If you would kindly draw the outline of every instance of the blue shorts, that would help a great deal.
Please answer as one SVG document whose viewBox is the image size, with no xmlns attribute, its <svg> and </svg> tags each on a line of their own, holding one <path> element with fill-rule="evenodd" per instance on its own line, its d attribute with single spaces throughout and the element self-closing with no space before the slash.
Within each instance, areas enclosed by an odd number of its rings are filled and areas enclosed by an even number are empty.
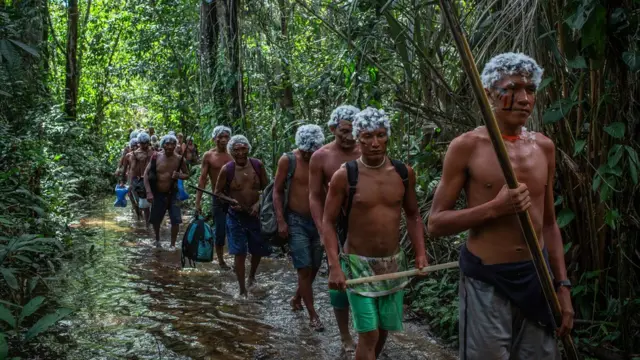
<svg viewBox="0 0 640 360">
<path fill-rule="evenodd" d="M 169 199 L 169 193 L 153 193 L 153 199 L 150 213 L 149 222 L 154 225 L 159 225 L 162 221 L 167 210 Z M 177 193 L 173 193 L 173 199 L 171 202 L 171 206 L 168 210 L 171 224 L 174 225 L 181 224 L 182 222 L 181 211 L 178 205 Z"/>
<path fill-rule="evenodd" d="M 260 227 L 260 222 L 259 218 L 251 216 L 247 214 L 235 212 L 230 209 L 226 221 L 226 231 L 228 238 L 228 247 L 230 255 L 245 255 L 249 253 L 256 256 L 267 256 L 271 254 L 271 248 L 264 240 L 261 234 Z"/>
<path fill-rule="evenodd" d="M 289 210 L 287 214 L 287 221 L 289 236 L 288 241 L 293 262 L 295 269 L 312 268 L 316 269 L 320 268 L 323 253 L 323 249 L 320 241 L 320 237 L 312 218 L 303 216 Z"/>
<path fill-rule="evenodd" d="M 219 201 L 216 197 L 212 197 L 212 210 L 214 222 L 215 240 L 215 246 L 225 246 L 226 230 L 226 222 L 228 206 L 225 202 Z"/>
</svg>

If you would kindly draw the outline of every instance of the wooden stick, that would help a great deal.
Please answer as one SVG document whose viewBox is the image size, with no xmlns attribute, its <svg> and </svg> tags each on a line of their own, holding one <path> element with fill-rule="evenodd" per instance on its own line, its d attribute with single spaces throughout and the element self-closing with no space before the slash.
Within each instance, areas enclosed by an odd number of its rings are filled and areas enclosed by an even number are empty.
<svg viewBox="0 0 640 360">
<path fill-rule="evenodd" d="M 439 0 L 441 10 L 450 29 L 460 55 L 466 73 L 469 79 L 494 148 L 509 188 L 514 189 L 519 185 L 513 169 L 496 120 L 481 82 L 480 76 L 468 43 L 457 18 L 450 0 Z M 526 244 L 532 257 L 533 263 L 545 297 L 555 319 L 556 326 L 561 323 L 562 319 L 561 307 L 556 293 L 533 226 L 528 211 L 517 213 L 525 239 Z M 579 360 L 578 354 L 570 334 L 568 334 L 562 338 L 566 357 L 570 360 Z"/>
<path fill-rule="evenodd" d="M 346 285 L 352 285 L 386 280 L 390 280 L 399 278 L 404 277 L 413 276 L 421 274 L 425 274 L 431 272 L 444 269 L 455 268 L 459 266 L 459 262 L 449 262 L 449 263 L 434 265 L 426 267 L 421 270 L 417 269 L 393 273 L 372 276 L 359 278 L 355 279 L 350 279 L 346 281 Z"/>
</svg>

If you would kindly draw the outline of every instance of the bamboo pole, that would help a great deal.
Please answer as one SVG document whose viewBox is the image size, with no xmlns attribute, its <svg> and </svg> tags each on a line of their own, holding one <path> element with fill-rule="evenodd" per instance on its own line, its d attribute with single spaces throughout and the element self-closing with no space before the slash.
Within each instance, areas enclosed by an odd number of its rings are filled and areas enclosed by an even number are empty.
<svg viewBox="0 0 640 360">
<path fill-rule="evenodd" d="M 449 0 L 439 0 L 441 10 L 449 26 L 459 52 L 466 72 L 483 116 L 484 121 L 509 188 L 514 189 L 519 185 L 514 171 L 511 165 L 508 154 L 500 133 L 501 133 L 485 92 L 481 83 L 480 76 L 466 38 L 455 15 L 452 4 Z M 560 304 L 553 286 L 551 277 L 547 267 L 533 226 L 528 211 L 517 213 L 525 239 L 526 244 L 530 252 L 534 266 L 546 299 L 557 324 L 561 322 L 562 317 Z M 561 339 L 565 349 L 565 357 L 570 360 L 579 360 L 578 352 L 569 333 Z"/>
<path fill-rule="evenodd" d="M 454 268 L 458 267 L 460 263 L 456 262 L 452 262 L 441 264 L 429 266 L 422 269 L 414 269 L 400 272 L 378 275 L 347 280 L 346 283 L 347 285 L 351 285 L 395 279 L 403 277 L 415 276 L 432 272 L 445 269 Z"/>
</svg>

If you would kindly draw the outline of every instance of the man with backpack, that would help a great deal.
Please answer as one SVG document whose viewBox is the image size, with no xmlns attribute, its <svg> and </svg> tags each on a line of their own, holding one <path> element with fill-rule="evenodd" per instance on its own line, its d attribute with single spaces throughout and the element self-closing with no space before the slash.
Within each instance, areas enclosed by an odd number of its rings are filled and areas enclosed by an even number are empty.
<svg viewBox="0 0 640 360">
<path fill-rule="evenodd" d="M 262 256 L 270 255 L 271 249 L 261 236 L 259 213 L 260 203 L 260 193 L 268 184 L 267 174 L 262 163 L 257 159 L 248 157 L 251 150 L 251 146 L 247 138 L 242 135 L 234 135 L 227 144 L 227 150 L 232 157 L 232 161 L 223 166 L 217 180 L 214 193 L 218 198 L 231 204 L 226 219 L 229 254 L 234 256 L 234 266 L 239 285 L 241 296 L 248 296 L 245 284 L 245 262 L 247 252 L 251 254 L 251 267 L 249 277 L 249 286 L 254 285 L 256 272 Z"/>
<path fill-rule="evenodd" d="M 281 238 L 288 239 L 289 246 L 294 266 L 297 270 L 298 276 L 298 286 L 295 297 L 291 299 L 293 310 L 300 310 L 294 306 L 296 297 L 300 296 L 304 302 L 310 318 L 310 327 L 317 331 L 323 331 L 324 327 L 314 307 L 312 285 L 321 264 L 323 253 L 320 237 L 311 215 L 309 203 L 309 161 L 313 153 L 324 145 L 324 135 L 321 128 L 316 125 L 304 125 L 298 128 L 295 138 L 297 149 L 290 153 L 285 154 L 278 160 L 278 166 L 274 182 L 273 200 L 278 226 L 278 233 Z"/>
<path fill-rule="evenodd" d="M 341 105 L 332 111 L 328 126 L 335 139 L 330 143 L 325 145 L 312 155 L 309 166 L 309 195 L 310 209 L 316 227 L 319 231 L 323 242 L 322 225 L 326 194 L 331 178 L 344 162 L 354 160 L 360 156 L 360 151 L 352 135 L 352 124 L 354 117 L 360 110 L 352 105 Z M 349 354 L 356 350 L 349 330 L 349 302 L 346 292 L 334 289 L 329 289 L 330 300 L 339 330 L 344 351 Z M 291 303 L 302 308 L 300 297 Z M 341 245 L 345 241 L 341 231 L 338 235 Z"/>
<path fill-rule="evenodd" d="M 133 152 L 131 159 L 131 171 L 129 172 L 130 186 L 132 187 L 138 206 L 143 212 L 146 225 L 148 228 L 149 224 L 150 205 L 146 197 L 146 190 L 144 183 L 143 176 L 146 168 L 149 163 L 154 151 L 150 146 L 150 136 L 144 132 L 139 132 L 137 139 L 139 144 L 139 148 Z"/>
<path fill-rule="evenodd" d="M 227 146 L 231 133 L 231 128 L 222 125 L 214 127 L 212 134 L 212 139 L 215 143 L 215 147 L 205 153 L 202 160 L 201 173 L 198 186 L 202 189 L 205 189 L 209 180 L 212 182 L 212 189 L 214 189 L 220 172 L 224 165 L 233 160 L 231 156 L 227 151 Z M 226 215 L 228 204 L 218 200 L 216 197 L 212 197 L 212 210 L 215 227 L 215 244 L 216 252 L 220 268 L 227 270 L 229 269 L 224 260 L 223 254 L 226 234 Z M 202 198 L 202 192 L 198 191 L 196 195 L 196 210 L 200 215 L 202 212 L 201 202 Z"/>
<path fill-rule="evenodd" d="M 177 138 L 172 135 L 165 135 L 161 140 L 161 146 L 164 151 L 153 155 L 144 173 L 144 183 L 147 193 L 147 200 L 152 204 L 150 214 L 149 222 L 153 225 L 156 241 L 156 247 L 160 248 L 160 226 L 164 217 L 168 210 L 171 224 L 171 249 L 175 248 L 179 227 L 182 222 L 180 207 L 178 206 L 177 189 L 177 179 L 187 180 L 189 176 L 188 170 L 186 164 L 181 156 L 176 154 L 175 150 L 177 146 Z"/>
<path fill-rule="evenodd" d="M 406 270 L 406 258 L 400 246 L 401 213 L 404 208 L 408 233 L 416 255 L 415 268 L 422 269 L 428 265 L 425 250 L 423 225 L 418 206 L 415 188 L 415 175 L 412 168 L 400 162 L 387 157 L 387 146 L 390 133 L 390 122 L 384 111 L 373 108 L 367 108 L 355 116 L 353 124 L 353 135 L 357 140 L 362 154 L 358 160 L 349 161 L 337 171 L 332 178 L 325 205 L 323 221 L 323 236 L 330 268 L 329 285 L 332 289 L 346 290 L 353 316 L 354 327 L 360 335 L 356 351 L 356 360 L 375 360 L 381 352 L 389 331 L 401 331 L 403 327 L 403 288 L 410 282 L 407 277 L 350 286 L 347 291 L 346 278 L 351 279 L 398 272 Z M 345 227 L 348 238 L 340 254 L 335 223 L 345 203 Z"/>
</svg>

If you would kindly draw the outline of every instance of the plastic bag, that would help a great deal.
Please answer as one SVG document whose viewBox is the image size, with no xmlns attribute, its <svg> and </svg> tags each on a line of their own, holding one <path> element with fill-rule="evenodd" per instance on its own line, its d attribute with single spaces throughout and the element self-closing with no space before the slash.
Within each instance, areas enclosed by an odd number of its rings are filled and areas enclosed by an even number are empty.
<svg viewBox="0 0 640 360">
<path fill-rule="evenodd" d="M 119 184 L 115 186 L 116 200 L 114 204 L 114 207 L 126 207 L 127 203 L 126 197 L 128 192 L 128 186 Z"/>
<path fill-rule="evenodd" d="M 177 183 L 178 185 L 178 195 L 177 193 L 178 199 L 179 201 L 183 201 L 188 199 L 189 198 L 189 194 L 185 191 L 184 186 L 183 180 L 182 179 L 178 179 Z"/>
</svg>

